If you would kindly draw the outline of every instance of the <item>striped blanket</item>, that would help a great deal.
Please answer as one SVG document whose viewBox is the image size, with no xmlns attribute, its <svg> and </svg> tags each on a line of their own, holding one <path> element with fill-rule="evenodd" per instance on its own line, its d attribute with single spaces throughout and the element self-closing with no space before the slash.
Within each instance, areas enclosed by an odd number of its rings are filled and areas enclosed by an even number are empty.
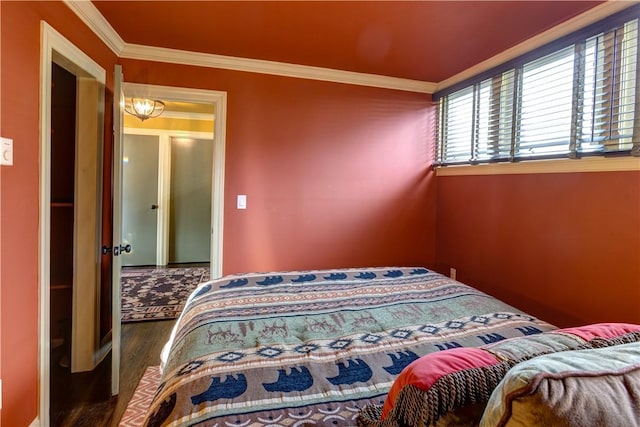
<svg viewBox="0 0 640 427">
<path fill-rule="evenodd" d="M 208 425 L 233 426 L 353 425 L 360 409 L 369 403 L 381 404 L 395 377 L 412 361 L 428 353 L 459 346 L 478 346 L 511 337 L 540 333 L 553 327 L 473 288 L 423 268 L 372 268 L 236 275 L 200 284 L 190 296 L 163 352 L 162 380 L 147 417 L 146 426 Z"/>
</svg>

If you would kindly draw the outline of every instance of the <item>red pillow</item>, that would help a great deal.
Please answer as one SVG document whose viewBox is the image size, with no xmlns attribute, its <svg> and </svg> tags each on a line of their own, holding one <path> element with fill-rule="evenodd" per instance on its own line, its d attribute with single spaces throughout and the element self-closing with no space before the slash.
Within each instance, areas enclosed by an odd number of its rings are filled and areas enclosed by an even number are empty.
<svg viewBox="0 0 640 427">
<path fill-rule="evenodd" d="M 385 419 L 394 407 L 401 390 L 410 384 L 421 390 L 427 391 L 441 378 L 454 373 L 475 368 L 484 368 L 494 366 L 502 363 L 493 354 L 481 348 L 454 348 L 448 350 L 430 353 L 414 361 L 403 370 L 396 379 L 392 386 L 384 403 L 381 419 Z M 563 333 L 575 336 L 587 342 L 597 338 L 607 340 L 614 339 L 635 332 L 640 332 L 640 325 L 620 323 L 601 323 L 577 327 L 560 329 L 547 332 L 547 334 Z M 526 340 L 526 337 L 518 337 L 511 340 Z"/>
<path fill-rule="evenodd" d="M 390 389 L 384 404 L 381 419 L 385 419 L 392 409 L 401 390 L 408 385 L 412 385 L 422 390 L 427 390 L 442 377 L 457 372 L 474 368 L 480 368 L 492 366 L 501 363 L 497 358 L 487 351 L 478 348 L 462 347 L 427 354 L 408 365 L 398 376 Z"/>
<path fill-rule="evenodd" d="M 640 331 L 640 325 L 635 324 L 617 323 L 598 323 L 600 324 L 595 324 L 577 327 L 567 328 L 551 331 L 551 333 L 566 333 L 574 335 L 587 341 L 590 341 L 595 338 L 608 339 L 616 338 L 623 335 Z"/>
</svg>

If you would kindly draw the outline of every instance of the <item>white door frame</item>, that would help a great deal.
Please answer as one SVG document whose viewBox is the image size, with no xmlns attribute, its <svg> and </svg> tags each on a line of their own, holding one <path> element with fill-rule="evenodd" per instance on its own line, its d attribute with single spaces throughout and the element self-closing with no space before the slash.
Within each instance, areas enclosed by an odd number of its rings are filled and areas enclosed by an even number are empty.
<svg viewBox="0 0 640 427">
<path fill-rule="evenodd" d="M 40 106 L 40 134 L 39 203 L 40 207 L 39 224 L 39 265 L 38 269 L 39 303 L 39 410 L 35 425 L 49 424 L 50 408 L 50 256 L 50 222 L 51 218 L 50 207 L 51 183 L 51 97 L 52 63 L 55 62 L 77 76 L 93 79 L 104 87 L 106 71 L 92 59 L 44 21 L 41 21 Z"/>
<path fill-rule="evenodd" d="M 126 97 L 143 97 L 169 101 L 213 104 L 215 117 L 213 139 L 213 168 L 211 189 L 212 193 L 211 226 L 211 245 L 210 274 L 212 279 L 222 277 L 223 243 L 224 184 L 225 169 L 226 122 L 227 92 L 197 89 L 151 85 L 124 82 L 123 91 Z M 179 137 L 179 132 L 175 133 Z"/>
</svg>

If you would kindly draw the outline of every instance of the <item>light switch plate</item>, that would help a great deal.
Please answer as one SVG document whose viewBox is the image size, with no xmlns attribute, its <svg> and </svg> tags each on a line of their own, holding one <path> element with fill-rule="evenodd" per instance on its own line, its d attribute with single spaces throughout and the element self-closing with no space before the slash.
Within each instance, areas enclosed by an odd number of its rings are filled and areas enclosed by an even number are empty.
<svg viewBox="0 0 640 427">
<path fill-rule="evenodd" d="M 245 195 L 238 195 L 237 198 L 237 209 L 246 209 L 247 203 L 247 196 Z"/>
<path fill-rule="evenodd" d="M 9 166 L 13 165 L 13 140 L 9 138 L 0 137 L 0 165 L 4 165 Z"/>
</svg>

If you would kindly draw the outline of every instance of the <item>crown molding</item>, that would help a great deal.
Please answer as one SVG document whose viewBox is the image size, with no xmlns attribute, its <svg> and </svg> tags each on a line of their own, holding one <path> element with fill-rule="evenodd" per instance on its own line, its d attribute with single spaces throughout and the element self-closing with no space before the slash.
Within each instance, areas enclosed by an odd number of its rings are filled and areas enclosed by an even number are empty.
<svg viewBox="0 0 640 427">
<path fill-rule="evenodd" d="M 140 45 L 126 43 L 93 4 L 90 0 L 63 0 L 66 5 L 119 57 L 123 58 L 180 64 L 283 76 L 390 89 L 431 94 L 436 90 L 436 83 L 407 79 L 309 66 L 254 59 L 233 57 L 220 55 Z"/>
<path fill-rule="evenodd" d="M 338 70 L 318 67 L 262 60 L 235 57 L 140 45 L 126 43 L 120 57 L 131 59 L 171 63 L 221 69 L 317 80 L 414 92 L 423 93 L 432 93 L 436 87 L 435 83 L 377 75 Z"/>
<path fill-rule="evenodd" d="M 118 57 L 125 46 L 125 42 L 93 4 L 90 0 L 64 0 L 62 1 L 98 36 Z"/>
<path fill-rule="evenodd" d="M 436 91 L 440 91 L 484 72 L 565 36 L 599 21 L 607 17 L 623 10 L 637 3 L 637 0 L 609 0 L 573 18 L 563 22 L 529 39 L 455 75 L 436 84 Z"/>
<path fill-rule="evenodd" d="M 62 0 L 116 55 L 122 58 L 179 64 L 283 76 L 389 89 L 429 94 L 437 92 L 474 76 L 600 20 L 635 4 L 638 0 L 610 0 L 492 57 L 448 79 L 437 83 L 370 74 L 279 62 L 235 57 L 125 43 L 90 0 Z"/>
</svg>

